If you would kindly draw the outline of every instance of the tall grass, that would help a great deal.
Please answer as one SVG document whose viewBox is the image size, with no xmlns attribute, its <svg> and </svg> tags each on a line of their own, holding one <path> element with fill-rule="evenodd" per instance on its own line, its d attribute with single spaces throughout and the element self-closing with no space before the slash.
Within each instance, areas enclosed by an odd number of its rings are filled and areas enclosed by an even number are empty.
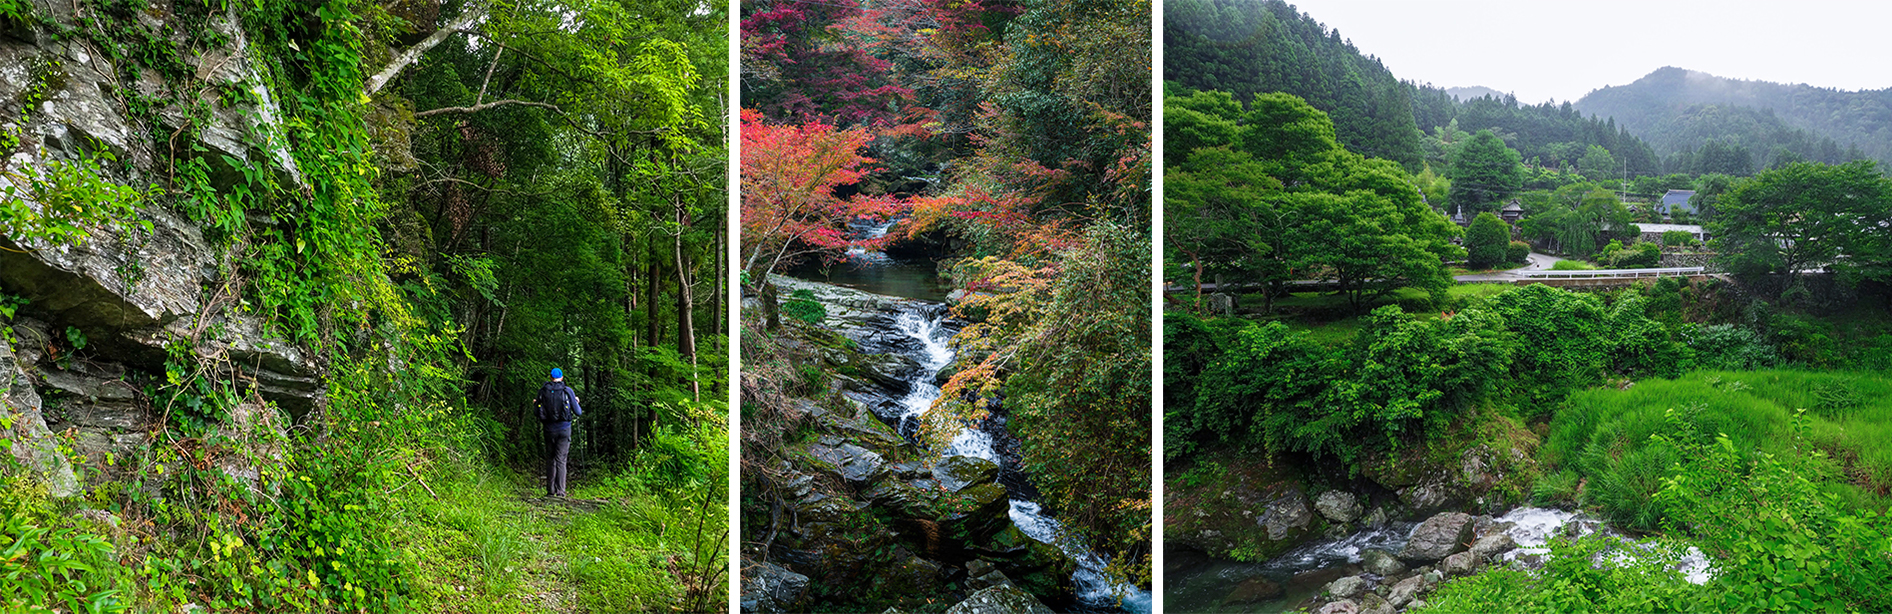
<svg viewBox="0 0 1892 614">
<path fill-rule="evenodd" d="M 1613 519 L 1633 529 L 1654 530 L 1665 513 L 1652 498 L 1677 462 L 1684 461 L 1675 445 L 1650 439 L 1658 433 L 1675 439 L 1666 415 L 1674 411 L 1703 437 L 1723 432 L 1748 456 L 1763 452 L 1778 455 L 1790 453 L 1789 420 L 1797 410 L 1807 410 L 1811 444 L 1830 455 L 1831 488 L 1853 503 L 1882 506 L 1892 485 L 1892 380 L 1877 375 L 1776 370 L 1748 372 L 1695 372 L 1674 380 L 1644 380 L 1628 390 L 1596 389 L 1575 393 L 1554 420 L 1545 447 L 1545 460 L 1561 471 L 1573 471 L 1586 481 L 1578 496 L 1585 502 L 1602 507 Z M 1541 496 L 1566 493 L 1567 483 L 1539 487 Z"/>
</svg>

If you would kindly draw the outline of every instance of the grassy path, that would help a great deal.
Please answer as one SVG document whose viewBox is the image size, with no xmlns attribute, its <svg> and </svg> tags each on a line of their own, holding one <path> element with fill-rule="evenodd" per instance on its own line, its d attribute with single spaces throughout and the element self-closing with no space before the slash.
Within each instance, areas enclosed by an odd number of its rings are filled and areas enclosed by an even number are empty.
<svg viewBox="0 0 1892 614">
<path fill-rule="evenodd" d="M 485 613 L 679 611 L 688 607 L 684 584 L 699 579 L 700 568 L 722 564 L 717 540 L 726 521 L 719 504 L 707 509 L 673 493 L 642 493 L 610 478 L 573 481 L 570 499 L 545 499 L 538 477 L 500 468 L 463 462 L 437 464 L 422 481 L 395 493 L 397 537 L 416 562 L 414 591 L 421 611 Z M 695 530 L 699 515 L 712 530 L 699 541 Z M 697 552 L 715 559 L 697 565 Z M 721 607 L 720 592 L 710 602 Z"/>
</svg>

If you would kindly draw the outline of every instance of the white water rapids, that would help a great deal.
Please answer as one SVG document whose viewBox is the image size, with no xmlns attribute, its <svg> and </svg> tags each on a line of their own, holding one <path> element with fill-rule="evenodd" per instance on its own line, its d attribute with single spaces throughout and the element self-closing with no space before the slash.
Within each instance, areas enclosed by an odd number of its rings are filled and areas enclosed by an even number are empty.
<svg viewBox="0 0 1892 614">
<path fill-rule="evenodd" d="M 1103 572 L 1107 563 L 1053 518 L 1045 514 L 1038 503 L 1020 499 L 1010 500 L 1009 515 L 1016 526 L 1029 537 L 1059 547 L 1079 565 L 1072 578 L 1080 600 L 1087 605 L 1095 607 L 1116 607 L 1119 594 L 1123 596 L 1122 609 L 1138 614 L 1149 614 L 1152 606 L 1150 593 L 1130 584 L 1112 585 Z M 935 381 L 940 371 L 953 361 L 954 353 L 950 346 L 950 333 L 941 325 L 946 314 L 941 310 L 908 309 L 896 317 L 896 330 L 920 342 L 921 350 L 915 354 L 921 366 L 907 395 L 901 399 L 902 410 L 897 428 L 903 434 L 908 432 L 909 424 L 922 419 L 942 393 Z M 941 456 L 972 456 L 1003 464 L 991 434 L 970 427 L 962 427 Z"/>
</svg>

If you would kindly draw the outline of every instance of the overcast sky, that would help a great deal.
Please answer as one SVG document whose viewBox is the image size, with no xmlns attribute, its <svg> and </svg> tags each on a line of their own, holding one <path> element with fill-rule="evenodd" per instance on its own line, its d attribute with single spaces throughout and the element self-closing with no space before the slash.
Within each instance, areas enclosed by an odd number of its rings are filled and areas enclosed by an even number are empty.
<svg viewBox="0 0 1892 614">
<path fill-rule="evenodd" d="M 1377 56 L 1398 78 L 1445 87 L 1483 86 L 1515 94 L 1522 102 L 1573 101 L 1602 86 L 1627 84 L 1663 66 L 1674 66 L 1732 78 L 1806 84 L 1848 90 L 1892 88 L 1892 3 L 1878 0 L 1808 0 L 1759 2 L 1746 0 L 1598 0 L 1550 2 L 1530 0 L 1289 0 L 1297 9 L 1340 33 L 1365 54 Z"/>
</svg>

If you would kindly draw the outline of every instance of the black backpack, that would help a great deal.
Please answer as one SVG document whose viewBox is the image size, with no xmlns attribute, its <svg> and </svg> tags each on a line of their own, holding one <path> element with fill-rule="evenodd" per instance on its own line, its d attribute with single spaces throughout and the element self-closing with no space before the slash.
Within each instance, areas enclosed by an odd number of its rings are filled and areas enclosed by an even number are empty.
<svg viewBox="0 0 1892 614">
<path fill-rule="evenodd" d="M 536 401 L 540 421 L 549 423 L 568 422 L 573 419 L 570 388 L 563 386 L 548 386 L 542 387 Z"/>
</svg>

